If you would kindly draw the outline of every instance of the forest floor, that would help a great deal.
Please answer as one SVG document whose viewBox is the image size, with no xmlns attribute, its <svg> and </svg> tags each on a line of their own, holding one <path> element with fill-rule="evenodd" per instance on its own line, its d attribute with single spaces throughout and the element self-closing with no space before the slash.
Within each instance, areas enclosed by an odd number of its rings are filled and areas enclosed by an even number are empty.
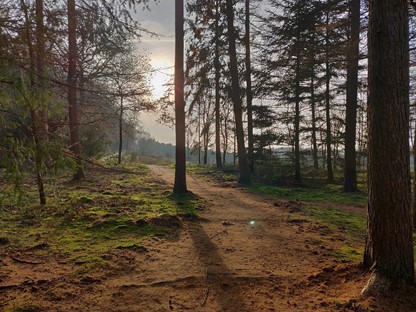
<svg viewBox="0 0 416 312">
<path fill-rule="evenodd" d="M 68 196 L 61 205 L 69 205 L 62 213 L 61 225 L 69 226 L 77 235 L 74 242 L 68 243 L 70 235 L 62 229 L 51 228 L 53 219 L 46 211 L 43 215 L 23 218 L 11 209 L 3 206 L 0 239 L 0 310 L 17 312 L 42 311 L 225 311 L 416 311 L 415 288 L 399 289 L 388 296 L 377 298 L 362 298 L 360 294 L 369 277 L 360 267 L 361 253 L 364 247 L 360 225 L 355 227 L 349 216 L 353 215 L 365 220 L 364 206 L 360 204 L 329 203 L 324 201 L 311 202 L 256 194 L 232 181 L 209 179 L 195 173 L 188 174 L 188 189 L 193 193 L 190 197 L 175 199 L 176 209 L 174 213 L 165 207 L 165 214 L 153 217 L 136 215 L 131 209 L 133 202 L 126 199 L 110 202 L 108 196 L 118 193 L 122 195 L 144 192 L 145 197 L 133 199 L 137 205 L 154 207 L 146 198 L 159 196 L 152 189 L 158 188 L 168 196 L 174 179 L 174 171 L 168 167 L 150 166 L 150 171 L 143 171 L 134 184 L 123 184 L 132 174 L 122 175 L 116 184 L 110 173 L 103 173 L 89 184 L 89 192 L 75 199 Z M 319 212 L 326 210 L 345 218 L 345 223 L 324 222 Z M 88 218 L 68 208 L 81 203 L 84 210 L 89 212 Z M 75 192 L 86 191 L 81 186 L 68 185 Z M 87 224 L 88 236 L 77 226 Z M 109 205 L 104 213 L 96 207 Z M 58 240 L 53 237 L 63 233 L 65 237 Z M 156 205 L 165 206 L 164 201 L 158 200 Z M 17 219 L 21 227 L 12 227 Z M 66 219 L 68 212 L 72 212 L 71 220 Z M 6 212 L 15 216 L 7 219 Z M 101 195 L 93 197 L 92 191 Z"/>
</svg>

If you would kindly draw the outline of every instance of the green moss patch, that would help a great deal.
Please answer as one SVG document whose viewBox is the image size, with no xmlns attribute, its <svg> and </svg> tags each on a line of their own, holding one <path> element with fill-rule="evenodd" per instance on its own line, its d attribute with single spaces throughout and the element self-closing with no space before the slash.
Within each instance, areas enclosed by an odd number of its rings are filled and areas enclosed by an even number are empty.
<svg viewBox="0 0 416 312">
<path fill-rule="evenodd" d="M 328 185 L 320 187 L 296 186 L 291 187 L 287 186 L 275 186 L 258 183 L 247 186 L 248 190 L 254 193 L 272 196 L 279 198 L 303 201 L 308 202 L 325 202 L 345 204 L 364 205 L 366 202 L 366 194 L 360 192 L 354 193 L 344 193 L 341 185 Z"/>
<path fill-rule="evenodd" d="M 49 196 L 47 205 L 43 207 L 30 203 L 32 197 L 32 203 L 36 202 L 36 186 L 32 180 L 31 191 L 26 194 L 26 200 L 18 205 L 12 199 L 6 204 L 7 209 L 0 209 L 0 227 L 2 228 L 1 245 L 9 250 L 30 251 L 40 257 L 48 257 L 51 253 L 80 265 L 77 274 L 87 273 L 108 265 L 108 253 L 124 249 L 139 252 L 145 250 L 146 239 L 153 236 L 166 237 L 177 234 L 181 227 L 181 218 L 185 216 L 195 216 L 203 206 L 199 198 L 192 194 L 174 195 L 169 185 L 152 177 L 147 168 L 141 165 L 130 165 L 126 168 L 116 168 L 112 171 L 94 168 L 87 170 L 87 181 L 78 184 L 70 182 L 64 177 L 46 186 L 49 191 L 53 188 L 54 196 Z M 33 249 L 38 244 L 46 247 Z"/>
<path fill-rule="evenodd" d="M 338 231 L 344 233 L 348 237 L 356 241 L 364 241 L 366 233 L 366 216 L 358 213 L 347 211 L 337 208 L 321 206 L 306 206 L 300 212 L 305 215 Z"/>
</svg>

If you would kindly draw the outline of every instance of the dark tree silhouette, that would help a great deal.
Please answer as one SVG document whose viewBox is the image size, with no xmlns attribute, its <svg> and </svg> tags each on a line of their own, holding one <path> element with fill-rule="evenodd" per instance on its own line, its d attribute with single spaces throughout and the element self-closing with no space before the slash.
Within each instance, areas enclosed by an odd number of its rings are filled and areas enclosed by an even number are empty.
<svg viewBox="0 0 416 312">
<path fill-rule="evenodd" d="M 355 146 L 356 142 L 357 104 L 358 78 L 359 45 L 360 29 L 360 0 L 350 0 L 350 35 L 349 44 L 347 48 L 347 88 L 346 111 L 345 151 L 344 180 L 344 192 L 357 192 L 357 186 L 356 153 Z"/>
<path fill-rule="evenodd" d="M 250 23 L 250 0 L 245 0 L 245 45 L 246 53 L 245 57 L 246 75 L 246 86 L 247 116 L 248 148 L 248 154 L 249 168 L 252 175 L 254 172 L 254 145 L 253 122 L 253 108 L 252 101 L 253 103 L 252 82 L 251 77 L 252 73 L 251 62 L 251 56 Z"/>
<path fill-rule="evenodd" d="M 234 25 L 234 8 L 232 0 L 226 0 L 226 10 L 228 29 L 229 48 L 230 64 L 229 63 L 232 82 L 232 90 L 231 94 L 234 107 L 235 122 L 236 130 L 237 144 L 239 163 L 239 167 L 240 173 L 238 182 L 244 184 L 248 184 L 251 182 L 250 177 L 247 157 L 244 140 L 244 134 L 242 114 L 242 108 L 241 89 L 239 84 L 238 65 L 236 49 L 236 33 Z"/>
<path fill-rule="evenodd" d="M 217 169 L 222 169 L 223 167 L 221 151 L 221 145 L 220 136 L 221 128 L 220 121 L 221 123 L 220 108 L 220 69 L 221 71 L 220 64 L 220 37 L 219 23 L 220 15 L 220 1 L 216 0 L 215 5 L 216 14 L 215 15 L 215 65 L 214 63 L 215 69 L 215 139 L 216 159 L 216 163 Z"/>
<path fill-rule="evenodd" d="M 77 164 L 77 168 L 72 180 L 79 181 L 85 178 L 82 165 L 81 156 L 79 134 L 78 108 L 77 105 L 77 88 L 76 67 L 78 55 L 77 48 L 77 22 L 75 0 L 67 0 L 68 27 L 68 102 L 69 108 L 68 112 L 70 135 L 70 149 L 74 156 Z"/>
<path fill-rule="evenodd" d="M 187 192 L 186 179 L 186 150 L 185 127 L 185 114 L 184 91 L 184 25 L 184 4 L 183 0 L 176 0 L 175 5 L 175 83 L 175 111 L 176 143 L 176 166 L 175 170 L 174 193 L 183 193 Z"/>
<path fill-rule="evenodd" d="M 329 21 L 329 10 L 326 13 L 326 22 L 325 45 L 325 104 L 326 126 L 326 149 L 327 181 L 329 183 L 334 183 L 334 177 L 332 161 L 332 140 L 331 117 L 331 108 L 330 85 L 331 74 L 330 53 L 330 39 L 329 30 L 330 26 Z"/>
</svg>

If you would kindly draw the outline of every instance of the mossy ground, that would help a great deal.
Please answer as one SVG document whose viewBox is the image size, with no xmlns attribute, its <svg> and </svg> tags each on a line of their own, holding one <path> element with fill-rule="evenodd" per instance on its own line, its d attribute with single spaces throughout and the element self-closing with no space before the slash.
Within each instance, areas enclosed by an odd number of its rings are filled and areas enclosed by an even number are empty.
<svg viewBox="0 0 416 312">
<path fill-rule="evenodd" d="M 166 224 L 175 219 L 177 215 L 195 216 L 202 205 L 199 199 L 191 193 L 183 195 L 174 195 L 168 184 L 151 176 L 146 166 L 140 165 L 131 165 L 107 170 L 101 168 L 87 168 L 86 172 L 87 180 L 80 183 L 72 183 L 69 177 L 62 177 L 57 180 L 47 181 L 48 201 L 46 207 L 36 204 L 37 194 L 34 182 L 28 179 L 24 186 L 24 196 L 18 200 L 13 196 L 4 196 L 0 211 L 0 219 L 1 237 L 4 247 L 11 251 L 32 249 L 39 257 L 54 254 L 67 260 L 82 265 L 78 273 L 86 272 L 107 265 L 106 255 L 114 250 L 125 249 L 139 250 L 145 239 L 154 236 L 174 235 L 172 228 Z M 165 222 L 157 222 L 161 217 L 165 218 Z"/>
</svg>

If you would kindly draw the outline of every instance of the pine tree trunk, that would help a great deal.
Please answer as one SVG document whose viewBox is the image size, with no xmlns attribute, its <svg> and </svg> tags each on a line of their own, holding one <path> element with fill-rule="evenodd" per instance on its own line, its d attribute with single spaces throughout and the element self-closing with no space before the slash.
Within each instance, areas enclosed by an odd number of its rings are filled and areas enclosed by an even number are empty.
<svg viewBox="0 0 416 312">
<path fill-rule="evenodd" d="M 199 101 L 198 106 L 198 130 L 197 128 L 198 134 L 198 164 L 201 165 L 201 145 L 202 147 L 201 140 L 201 135 L 202 137 L 201 128 L 201 104 Z"/>
<path fill-rule="evenodd" d="M 251 51 L 250 42 L 251 44 L 250 35 L 250 0 L 245 0 L 245 47 L 246 53 L 245 57 L 246 73 L 246 89 L 247 111 L 247 115 L 248 147 L 248 155 L 249 169 L 251 174 L 254 174 L 254 145 L 253 122 L 253 110 L 252 105 L 253 97 L 252 90 L 251 71 L 252 73 L 251 64 Z"/>
<path fill-rule="evenodd" d="M 224 119 L 223 132 L 222 131 L 223 141 L 223 152 L 222 157 L 223 165 L 227 164 L 226 163 L 226 153 L 227 155 L 229 141 L 228 132 L 227 128 L 228 124 L 226 121 L 226 119 Z"/>
<path fill-rule="evenodd" d="M 236 50 L 236 35 L 234 25 L 234 9 L 232 0 L 226 0 L 229 44 L 230 68 L 232 84 L 232 98 L 234 109 L 236 132 L 240 174 L 239 177 L 238 182 L 242 184 L 248 184 L 251 182 L 250 177 L 247 156 L 245 146 L 243 122 L 242 109 L 241 89 L 239 84 L 237 55 Z"/>
<path fill-rule="evenodd" d="M 300 63 L 299 52 L 296 59 L 296 77 L 295 100 L 295 106 L 294 129 L 294 148 L 295 170 L 295 181 L 300 184 L 301 180 L 300 159 Z"/>
<path fill-rule="evenodd" d="M 316 102 L 315 95 L 314 72 L 312 72 L 311 81 L 311 108 L 312 128 L 312 145 L 313 151 L 312 151 L 314 167 L 315 169 L 319 169 L 318 154 L 317 140 L 316 129 Z"/>
<path fill-rule="evenodd" d="M 360 28 L 360 0 L 351 0 L 350 5 L 351 14 L 350 21 L 351 35 L 348 48 L 347 75 L 346 117 L 345 144 L 344 186 L 344 192 L 357 192 L 357 178 L 356 151 L 355 147 L 356 143 L 357 101 L 358 81 L 359 42 Z"/>
<path fill-rule="evenodd" d="M 373 277 L 364 291 L 369 294 L 377 293 L 381 290 L 388 290 L 392 284 L 399 285 L 404 282 L 413 283 L 414 279 L 414 271 L 410 183 L 409 146 L 409 66 L 408 27 L 408 1 L 394 0 L 370 0 L 369 12 L 368 43 L 369 61 L 368 70 L 369 74 L 368 119 L 368 190 L 369 194 L 368 203 L 368 233 L 363 263 L 366 268 L 374 271 Z"/>
<path fill-rule="evenodd" d="M 186 144 L 185 139 L 185 113 L 184 90 L 184 12 L 184 4 L 183 0 L 175 0 L 175 84 L 175 113 L 176 145 L 176 165 L 175 170 L 174 193 L 178 194 L 187 192 L 186 177 L 186 153 L 185 148 Z"/>
<path fill-rule="evenodd" d="M 326 77 L 325 105 L 326 119 L 326 152 L 327 174 L 327 183 L 334 183 L 334 177 L 332 163 L 332 136 L 331 127 L 330 104 L 330 76 L 331 74 L 329 60 L 329 48 L 330 50 L 329 43 L 329 14 L 327 11 L 326 28 L 327 26 L 326 35 L 326 51 L 325 55 Z"/>
<path fill-rule="evenodd" d="M 120 105 L 119 124 L 119 141 L 118 160 L 118 164 L 120 165 L 122 161 L 122 156 L 123 138 L 123 115 L 124 111 L 123 102 L 123 97 L 121 97 L 120 101 Z"/>
<path fill-rule="evenodd" d="M 67 4 L 68 22 L 68 53 L 69 57 L 68 64 L 68 103 L 69 107 L 68 111 L 70 134 L 70 149 L 74 157 L 77 164 L 77 169 L 73 177 L 73 181 L 79 181 L 85 178 L 82 166 L 80 146 L 78 120 L 77 93 L 77 89 L 76 66 L 78 54 L 77 50 L 76 33 L 76 15 L 75 0 L 68 0 Z"/>
<path fill-rule="evenodd" d="M 203 157 L 204 165 L 207 165 L 208 161 L 208 143 L 209 145 L 208 133 L 204 133 L 204 153 Z"/>
<path fill-rule="evenodd" d="M 216 165 L 217 169 L 223 169 L 223 165 L 221 151 L 220 130 L 221 132 L 220 123 L 221 116 L 220 113 L 220 76 L 219 43 L 219 39 L 220 34 L 219 29 L 219 20 L 220 16 L 219 9 L 219 0 L 216 0 L 215 6 L 216 6 L 215 32 L 215 76 L 215 137 L 216 159 Z"/>
<path fill-rule="evenodd" d="M 413 212 L 413 228 L 415 231 L 416 227 L 416 123 L 415 126 L 414 134 L 413 151 L 413 169 L 414 173 L 413 180 L 413 200 L 412 204 Z"/>
</svg>

